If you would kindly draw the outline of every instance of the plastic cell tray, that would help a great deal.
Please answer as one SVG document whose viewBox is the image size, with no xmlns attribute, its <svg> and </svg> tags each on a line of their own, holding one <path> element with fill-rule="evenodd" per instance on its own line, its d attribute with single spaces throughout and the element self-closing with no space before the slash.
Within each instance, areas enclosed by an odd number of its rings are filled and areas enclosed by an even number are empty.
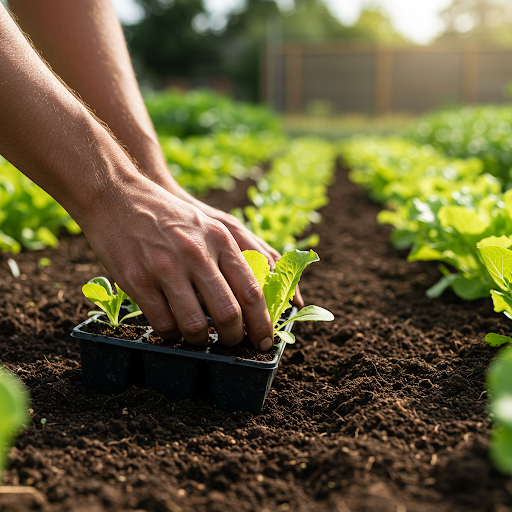
<svg viewBox="0 0 512 512">
<path fill-rule="evenodd" d="M 74 328 L 70 335 L 80 340 L 81 361 L 83 382 L 86 387 L 98 389 L 103 392 L 120 393 L 132 385 L 144 384 L 167 396 L 170 400 L 187 399 L 199 396 L 211 396 L 215 407 L 225 410 L 243 410 L 259 414 L 270 389 L 286 343 L 281 343 L 273 359 L 265 362 L 211 353 L 209 346 L 204 350 L 187 350 L 150 344 L 143 341 L 153 332 L 149 326 L 143 335 L 135 341 L 102 336 L 86 332 L 83 328 L 95 318 L 91 318 Z M 286 319 L 295 314 L 297 309 L 293 307 L 285 316 Z M 287 331 L 291 331 L 293 321 L 283 328 Z"/>
</svg>

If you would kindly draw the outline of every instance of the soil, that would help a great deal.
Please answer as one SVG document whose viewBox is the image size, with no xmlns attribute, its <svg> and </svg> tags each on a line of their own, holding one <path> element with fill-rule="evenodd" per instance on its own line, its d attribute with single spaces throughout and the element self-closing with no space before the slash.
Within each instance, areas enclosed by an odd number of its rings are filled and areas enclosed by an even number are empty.
<svg viewBox="0 0 512 512">
<path fill-rule="evenodd" d="M 91 334 L 95 334 L 99 336 L 117 338 L 128 340 L 136 340 L 142 337 L 147 332 L 147 328 L 124 324 L 120 324 L 116 329 L 110 326 L 99 322 L 91 322 L 81 328 L 83 331 Z"/>
<path fill-rule="evenodd" d="M 18 495 L 0 493 L 0 511 L 132 511 L 177 512 L 274 511 L 385 512 L 512 511 L 512 479 L 494 470 L 487 453 L 490 424 L 486 411 L 485 370 L 497 350 L 484 344 L 484 335 L 489 331 L 506 333 L 510 322 L 493 312 L 490 299 L 464 303 L 449 291 L 437 300 L 426 299 L 425 290 L 440 278 L 435 263 L 406 263 L 406 253 L 394 250 L 388 241 L 389 229 L 375 223 L 379 207 L 349 181 L 341 168 L 330 191 L 330 204 L 321 211 L 325 221 L 314 229 L 322 236 L 317 251 L 322 261 L 309 266 L 300 286 L 307 303 L 324 306 L 335 314 L 335 322 L 295 324 L 296 345 L 287 347 L 262 414 L 216 411 L 206 399 L 171 402 L 146 387 L 133 387 L 118 395 L 107 395 L 82 386 L 78 341 L 68 336 L 74 325 L 84 320 L 91 308 L 80 289 L 88 279 L 105 273 L 83 236 L 65 237 L 59 249 L 14 255 L 23 275 L 15 280 L 10 273 L 6 255 L 0 256 L 0 362 L 20 376 L 31 391 L 33 421 L 17 439 L 3 484 L 31 486 L 35 492 Z M 217 206 L 241 206 L 245 201 L 243 185 L 234 191 L 211 194 L 208 201 Z M 53 264 L 41 271 L 36 264 L 41 257 L 49 257 Z"/>
</svg>

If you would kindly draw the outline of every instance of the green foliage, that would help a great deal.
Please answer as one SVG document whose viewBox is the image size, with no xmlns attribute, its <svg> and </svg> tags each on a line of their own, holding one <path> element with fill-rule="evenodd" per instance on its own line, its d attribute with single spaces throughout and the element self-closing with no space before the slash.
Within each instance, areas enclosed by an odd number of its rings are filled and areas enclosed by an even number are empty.
<svg viewBox="0 0 512 512">
<path fill-rule="evenodd" d="M 29 397 L 28 392 L 20 379 L 0 366 L 0 481 L 1 483 L 2 474 L 6 466 L 8 454 L 16 436 L 21 429 L 29 423 Z"/>
<path fill-rule="evenodd" d="M 222 132 L 202 137 L 193 137 L 183 140 L 173 137 L 162 137 L 160 141 L 172 175 L 182 187 L 194 194 L 203 194 L 213 189 L 231 189 L 235 183 L 234 179 L 243 179 L 254 174 L 258 170 L 260 165 L 268 161 L 284 148 L 284 140 L 280 137 L 266 131 L 253 134 L 229 133 Z"/>
<path fill-rule="evenodd" d="M 268 108 L 233 101 L 227 97 L 211 91 L 199 90 L 186 93 L 175 90 L 167 90 L 167 91 L 145 95 L 145 104 L 157 132 L 161 136 L 171 136 L 182 138 L 198 135 L 205 135 L 218 132 L 231 132 L 242 135 L 255 132 L 271 132 L 275 134 L 280 134 L 282 130 L 278 116 Z"/>
<path fill-rule="evenodd" d="M 0 156 L 0 250 L 16 253 L 20 251 L 22 247 L 30 250 L 38 250 L 48 247 L 58 247 L 58 240 L 57 236 L 60 228 L 65 227 L 70 233 L 77 233 L 81 230 L 64 209 L 54 199 L 21 173 Z"/>
<path fill-rule="evenodd" d="M 282 315 L 290 306 L 301 276 L 306 267 L 310 264 L 319 260 L 318 255 L 313 251 L 302 251 L 294 250 L 285 253 L 277 262 L 275 271 L 271 273 L 268 259 L 256 251 L 244 251 L 243 254 L 263 290 L 267 306 L 273 326 L 274 337 L 277 336 L 286 343 L 295 343 L 295 338 L 293 334 L 282 330 L 285 325 L 293 321 L 331 321 L 335 318 L 330 312 L 317 306 L 306 306 L 295 315 L 284 322 L 279 322 Z"/>
<path fill-rule="evenodd" d="M 490 441 L 490 454 L 493 461 L 498 468 L 505 473 L 512 474 L 512 346 L 509 345 L 501 350 L 492 363 L 487 373 L 487 390 L 490 396 L 490 412 L 493 418 L 494 426 Z"/>
<path fill-rule="evenodd" d="M 475 158 L 464 160 L 445 157 L 428 145 L 419 146 L 408 140 L 399 138 L 383 139 L 363 139 L 357 138 L 342 143 L 342 155 L 352 170 L 350 178 L 368 188 L 372 197 L 390 208 L 382 211 L 378 217 L 379 222 L 393 224 L 392 241 L 397 248 L 411 248 L 407 260 L 438 260 L 456 269 L 454 274 L 442 266 L 443 278 L 426 293 L 433 298 L 438 296 L 450 286 L 459 297 L 470 300 L 488 296 L 494 284 L 476 248 L 477 243 L 485 237 L 506 235 L 512 231 L 512 196 L 510 192 L 502 194 L 500 183 L 492 176 L 483 172 L 481 161 Z"/>
<path fill-rule="evenodd" d="M 170 76 L 191 77 L 208 72 L 216 64 L 220 63 L 220 39 L 209 30 L 200 32 L 194 28 L 194 21 L 199 17 L 206 18 L 207 14 L 205 10 L 203 0 L 135 0 L 143 9 L 144 15 L 141 21 L 124 29 L 131 55 L 141 76 L 158 84 Z"/>
<path fill-rule="evenodd" d="M 477 157 L 483 162 L 485 171 L 499 178 L 506 188 L 510 188 L 512 177 L 512 105 L 486 106 L 465 107 L 461 109 L 450 109 L 432 113 L 424 116 L 414 129 L 412 135 L 419 144 L 428 143 L 452 158 L 462 158 Z"/>
<path fill-rule="evenodd" d="M 314 246 L 318 243 L 318 237 L 315 233 L 298 242 L 297 237 L 301 235 L 314 223 L 319 222 L 321 218 L 317 211 L 328 202 L 327 188 L 332 182 L 334 170 L 334 150 L 331 144 L 317 139 L 298 139 L 290 143 L 288 151 L 272 162 L 270 170 L 258 180 L 256 186 L 249 188 L 248 194 L 253 204 L 242 211 L 237 209 L 233 213 L 251 230 L 281 253 L 291 250 Z"/>
<path fill-rule="evenodd" d="M 117 293 L 114 292 L 109 281 L 104 277 L 95 277 L 81 288 L 86 298 L 102 309 L 107 314 L 108 322 L 105 322 L 97 318 L 95 320 L 106 324 L 116 328 L 125 320 L 142 314 L 142 312 L 129 296 L 115 284 Z M 131 311 L 119 320 L 119 316 L 122 303 L 127 297 L 130 301 L 131 307 Z M 95 311 L 91 311 L 88 316 L 94 316 L 101 312 Z"/>
</svg>

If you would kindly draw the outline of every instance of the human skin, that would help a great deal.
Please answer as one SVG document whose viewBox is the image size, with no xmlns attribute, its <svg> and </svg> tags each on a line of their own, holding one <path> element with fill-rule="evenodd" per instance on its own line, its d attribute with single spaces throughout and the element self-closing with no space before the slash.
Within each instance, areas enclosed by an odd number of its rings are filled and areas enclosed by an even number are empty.
<svg viewBox="0 0 512 512">
<path fill-rule="evenodd" d="M 46 0 L 40 3 L 29 0 L 11 0 L 10 4 L 22 29 L 29 34 L 35 45 L 56 72 L 71 88 L 79 93 L 81 97 L 109 127 L 127 150 L 138 166 L 149 178 L 177 197 L 195 206 L 207 215 L 223 223 L 231 233 L 241 250 L 253 249 L 265 255 L 273 268 L 280 254 L 265 242 L 250 231 L 234 216 L 205 204 L 184 191 L 175 181 L 169 171 L 152 124 L 148 115 L 137 84 L 121 27 L 110 0 L 89 0 L 73 3 L 68 0 Z M 293 302 L 301 308 L 304 304 L 298 288 Z"/>
<path fill-rule="evenodd" d="M 262 291 L 242 255 L 237 241 L 222 222 L 204 213 L 179 192 L 164 174 L 163 167 L 153 165 L 161 156 L 147 113 L 130 85 L 118 95 L 126 67 L 111 71 L 93 83 L 114 86 L 114 92 L 94 106 L 97 113 L 114 126 L 113 130 L 149 177 L 140 172 L 128 155 L 111 134 L 52 72 L 29 44 L 4 7 L 0 3 L 0 153 L 56 199 L 79 224 L 99 259 L 115 280 L 140 306 L 157 333 L 168 340 L 182 335 L 192 344 L 206 343 L 208 324 L 196 294 L 198 290 L 212 317 L 222 343 L 235 345 L 244 337 L 244 322 L 250 339 L 256 348 L 267 350 L 272 346 L 272 328 Z M 10 2 L 22 18 L 22 6 L 31 7 L 72 4 L 77 11 L 86 3 L 91 9 L 81 14 L 88 19 L 99 18 L 93 25 L 110 23 L 110 14 L 102 15 L 102 9 L 108 9 L 107 1 L 93 0 L 76 2 L 49 0 L 43 2 Z M 115 45 L 104 47 L 98 58 L 116 61 L 116 52 L 126 50 Z M 77 54 L 78 65 L 91 66 L 85 55 Z M 115 109 L 119 120 L 104 118 Z M 121 105 L 108 106 L 122 95 Z M 135 106 L 123 109 L 132 99 Z M 106 112 L 102 112 L 102 101 L 107 105 Z M 140 135 L 141 141 L 129 146 Z M 123 132 L 122 124 L 130 126 Z M 66 80 L 78 80 L 70 75 Z M 91 84 L 92 96 L 96 85 Z M 87 87 L 80 92 L 86 96 Z"/>
</svg>

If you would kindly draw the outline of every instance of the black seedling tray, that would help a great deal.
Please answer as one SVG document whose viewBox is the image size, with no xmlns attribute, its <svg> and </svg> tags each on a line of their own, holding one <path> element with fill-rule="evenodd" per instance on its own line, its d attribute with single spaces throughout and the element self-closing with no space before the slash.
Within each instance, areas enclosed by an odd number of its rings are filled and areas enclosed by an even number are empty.
<svg viewBox="0 0 512 512">
<path fill-rule="evenodd" d="M 211 353 L 209 347 L 203 350 L 186 350 L 150 344 L 143 341 L 154 331 L 149 327 L 140 338 L 134 341 L 102 336 L 85 332 L 82 327 L 95 320 L 91 318 L 74 328 L 70 336 L 80 339 L 80 347 L 83 383 L 86 387 L 98 389 L 103 392 L 120 393 L 132 385 L 144 384 L 162 393 L 172 400 L 193 398 L 197 396 L 211 395 L 215 407 L 225 410 L 242 410 L 260 413 L 276 372 L 286 343 L 281 343 L 275 356 L 271 361 L 265 362 Z M 298 310 L 294 307 L 286 314 L 285 319 L 295 315 Z M 291 331 L 293 321 L 284 327 L 284 331 Z"/>
</svg>

